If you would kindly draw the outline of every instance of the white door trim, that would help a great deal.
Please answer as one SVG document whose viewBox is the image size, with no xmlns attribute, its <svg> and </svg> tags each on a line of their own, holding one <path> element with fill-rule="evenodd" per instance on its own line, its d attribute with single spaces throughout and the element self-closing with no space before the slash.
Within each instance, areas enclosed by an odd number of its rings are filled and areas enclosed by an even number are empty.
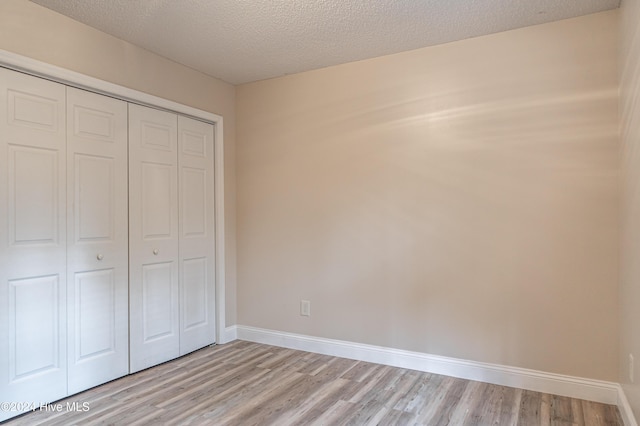
<svg viewBox="0 0 640 426">
<path fill-rule="evenodd" d="M 0 49 L 0 66 L 93 92 L 113 97 L 130 102 L 174 112 L 214 124 L 215 134 L 214 172 L 215 176 L 215 228 L 216 278 L 216 342 L 220 344 L 226 343 L 225 332 L 225 248 L 224 217 L 224 158 L 223 117 L 219 115 L 181 104 L 99 79 Z"/>
</svg>

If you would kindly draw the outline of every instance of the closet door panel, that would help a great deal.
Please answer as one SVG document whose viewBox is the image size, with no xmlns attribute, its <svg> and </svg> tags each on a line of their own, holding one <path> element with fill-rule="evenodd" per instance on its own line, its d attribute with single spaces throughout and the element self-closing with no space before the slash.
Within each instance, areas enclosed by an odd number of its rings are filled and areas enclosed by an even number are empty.
<svg viewBox="0 0 640 426">
<path fill-rule="evenodd" d="M 131 352 L 130 367 L 132 373 L 179 356 L 179 341 L 178 236 L 177 115 L 171 113 L 131 104 L 129 108 L 130 180 L 130 272 Z"/>
<path fill-rule="evenodd" d="M 207 287 L 207 282 L 208 274 L 206 257 L 183 259 L 181 266 L 182 268 L 182 275 L 181 292 L 184 296 L 182 306 L 182 322 L 181 329 L 184 334 L 199 327 L 206 325 L 209 320 L 209 308 L 207 302 L 210 291 Z M 199 347 L 212 343 L 214 341 L 205 339 Z M 184 345 L 188 339 L 182 338 Z"/>
<path fill-rule="evenodd" d="M 172 337 L 175 333 L 175 326 L 170 315 L 165 314 L 175 309 L 172 305 L 175 298 L 173 286 L 172 271 L 174 262 L 162 262 L 142 266 L 142 297 L 143 307 L 142 312 L 143 318 L 143 342 L 151 342 L 168 337 Z"/>
<path fill-rule="evenodd" d="M 39 401 L 54 401 L 67 395 L 66 336 L 66 190 L 64 183 L 66 133 L 65 128 L 65 86 L 0 68 L 0 402 Z M 18 413 L 0 412 L 0 421 Z"/>
<path fill-rule="evenodd" d="M 73 88 L 67 88 L 67 119 L 68 137 L 67 144 L 68 226 L 68 283 L 67 288 L 69 312 L 68 316 L 69 392 L 74 393 L 128 374 L 128 247 L 127 114 L 127 104 L 122 101 Z"/>
<path fill-rule="evenodd" d="M 141 210 L 142 241 L 153 245 L 153 242 L 161 243 L 160 240 L 171 241 L 173 231 L 171 222 L 175 220 L 172 216 L 172 206 L 175 202 L 175 186 L 174 182 L 175 176 L 175 165 L 163 163 L 151 162 L 141 162 Z"/>
<path fill-rule="evenodd" d="M 16 380 L 27 378 L 32 375 L 54 371 L 60 367 L 61 362 L 59 348 L 61 329 L 58 319 L 60 288 L 59 276 L 55 275 L 13 280 L 9 281 L 9 349 L 15 355 L 10 364 L 10 377 Z M 38 323 L 39 327 L 33 327 L 32 323 Z"/>
<path fill-rule="evenodd" d="M 50 245 L 54 246 L 58 244 L 58 206 L 57 201 L 59 152 L 47 149 L 21 146 L 9 146 L 8 151 L 9 165 L 8 170 L 9 198 L 12 204 L 10 208 L 9 219 L 12 243 L 19 246 Z"/>
<path fill-rule="evenodd" d="M 74 300 L 74 310 L 75 322 L 74 335 L 77 345 L 75 356 L 70 370 L 83 362 L 88 363 L 98 356 L 102 360 L 105 356 L 114 354 L 118 348 L 116 344 L 116 329 L 115 325 L 118 319 L 115 314 L 116 310 L 116 281 L 114 268 L 75 273 Z M 110 367 L 109 363 L 104 367 Z"/>
<path fill-rule="evenodd" d="M 180 355 L 185 354 L 215 342 L 215 290 L 214 225 L 214 175 L 213 171 L 214 133 L 213 125 L 185 117 L 179 115 L 178 120 L 179 154 L 180 214 Z"/>
</svg>

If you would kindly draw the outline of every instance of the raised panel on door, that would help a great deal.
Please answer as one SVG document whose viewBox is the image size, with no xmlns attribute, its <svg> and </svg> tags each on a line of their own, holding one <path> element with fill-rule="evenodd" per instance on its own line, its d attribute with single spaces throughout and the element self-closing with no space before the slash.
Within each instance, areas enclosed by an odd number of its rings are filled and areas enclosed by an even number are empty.
<svg viewBox="0 0 640 426">
<path fill-rule="evenodd" d="M 171 315 L 166 315 L 173 310 L 172 301 L 176 298 L 171 271 L 174 262 L 163 262 L 142 266 L 142 290 L 143 340 L 145 343 L 160 340 L 175 334 L 175 327 L 172 321 Z"/>
<path fill-rule="evenodd" d="M 171 113 L 131 104 L 129 108 L 129 176 L 130 240 L 130 371 L 135 372 L 179 356 L 179 341 L 178 236 L 177 116 Z"/>
<path fill-rule="evenodd" d="M 141 168 L 141 179 L 140 204 L 141 208 L 140 217 L 142 236 L 141 234 L 142 241 L 149 242 L 155 240 L 168 240 L 175 239 L 175 232 L 171 222 L 175 220 L 172 209 L 175 209 L 175 183 L 175 165 L 166 163 L 148 162 L 143 161 L 140 166 Z"/>
<path fill-rule="evenodd" d="M 127 177 L 128 137 L 128 114 L 126 102 L 78 89 L 67 88 L 67 164 L 68 218 L 67 235 L 68 257 L 68 370 L 69 392 L 74 393 L 123 376 L 129 372 L 128 323 L 128 183 Z"/>
<path fill-rule="evenodd" d="M 65 151 L 66 139 L 64 118 L 65 114 L 65 86 L 6 69 L 0 69 L 0 402 L 54 401 L 67 395 L 66 312 L 66 224 Z M 20 413 L 1 411 L 0 421 Z"/>
<path fill-rule="evenodd" d="M 76 340 L 74 363 L 90 362 L 97 357 L 103 358 L 116 352 L 116 332 L 115 327 L 117 320 L 114 314 L 116 307 L 116 282 L 114 269 L 105 269 L 83 272 L 74 273 L 75 280 L 74 287 L 75 299 L 74 313 L 75 326 L 73 330 Z"/>
<path fill-rule="evenodd" d="M 215 342 L 215 295 L 214 220 L 214 130 L 213 125 L 181 116 L 178 119 L 178 129 L 180 201 L 180 298 L 181 302 L 180 319 L 180 353 L 185 354 Z"/>
<path fill-rule="evenodd" d="M 8 171 L 9 217 L 10 243 L 15 247 L 30 247 L 46 245 L 56 246 L 59 242 L 58 228 L 59 212 L 58 198 L 59 176 L 59 151 L 45 148 L 11 145 L 8 148 Z"/>
<path fill-rule="evenodd" d="M 66 326 L 58 321 L 60 290 L 59 275 L 52 275 L 38 277 L 9 280 L 9 304 L 8 308 L 9 316 L 9 351 L 16 355 L 9 360 L 9 380 L 14 382 L 23 380 L 27 380 L 31 377 L 59 369 L 64 361 L 60 359 L 60 353 L 59 349 L 61 329 Z"/>
</svg>

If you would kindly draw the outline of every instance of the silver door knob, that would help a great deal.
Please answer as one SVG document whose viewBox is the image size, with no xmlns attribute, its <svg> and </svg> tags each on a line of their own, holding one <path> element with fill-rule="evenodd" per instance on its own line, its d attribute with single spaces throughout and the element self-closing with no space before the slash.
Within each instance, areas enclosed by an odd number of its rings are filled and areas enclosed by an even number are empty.
<svg viewBox="0 0 640 426">
<path fill-rule="evenodd" d="M 154 249 L 153 252 L 154 255 L 158 255 L 159 251 L 158 249 Z"/>
<path fill-rule="evenodd" d="M 102 261 L 104 257 L 103 254 L 98 254 L 97 256 L 97 260 L 101 261 L 101 259 Z"/>
</svg>

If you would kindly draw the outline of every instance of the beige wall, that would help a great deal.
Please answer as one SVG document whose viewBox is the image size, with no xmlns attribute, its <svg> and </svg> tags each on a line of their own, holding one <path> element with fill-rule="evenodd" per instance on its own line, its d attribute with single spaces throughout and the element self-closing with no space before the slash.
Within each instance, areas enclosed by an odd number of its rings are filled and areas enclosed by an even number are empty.
<svg viewBox="0 0 640 426">
<path fill-rule="evenodd" d="M 239 86 L 237 90 L 238 316 L 239 324 L 606 380 L 618 380 L 618 276 L 617 11 L 607 12 Z M 310 299 L 312 317 L 299 317 L 299 300 Z"/>
<path fill-rule="evenodd" d="M 0 5 L 0 49 L 16 53 L 107 81 L 221 115 L 224 119 L 225 164 L 225 201 L 227 261 L 226 266 L 227 302 L 226 306 L 227 324 L 235 324 L 235 284 L 236 280 L 235 259 L 235 87 L 176 63 L 25 0 L 1 0 Z"/>
<path fill-rule="evenodd" d="M 640 0 L 623 0 L 620 11 L 621 23 L 620 99 L 621 167 L 622 186 L 621 207 L 621 259 L 620 288 L 620 380 L 636 417 L 640 419 L 640 327 L 640 106 L 640 32 L 637 27 L 640 20 Z M 629 354 L 633 354 L 635 359 L 635 371 L 634 384 L 629 379 Z"/>
</svg>

